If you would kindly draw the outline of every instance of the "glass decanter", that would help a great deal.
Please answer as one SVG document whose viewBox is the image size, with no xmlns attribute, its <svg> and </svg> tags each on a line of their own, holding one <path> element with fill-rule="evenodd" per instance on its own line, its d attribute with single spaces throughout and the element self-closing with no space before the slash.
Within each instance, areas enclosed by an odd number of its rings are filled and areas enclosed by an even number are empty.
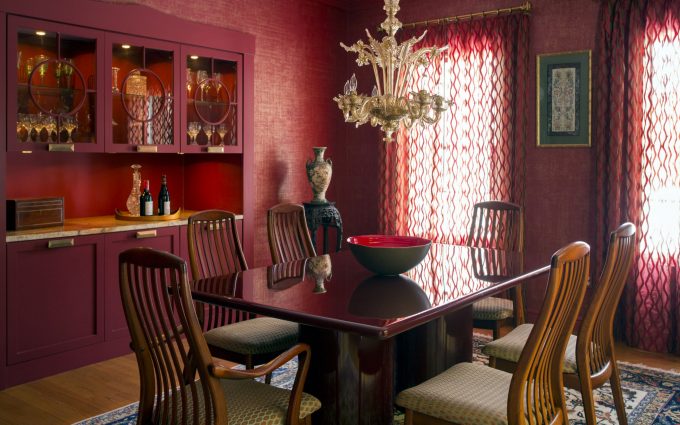
<svg viewBox="0 0 680 425">
<path fill-rule="evenodd" d="M 131 216 L 140 216 L 140 207 L 141 185 L 141 165 L 137 164 L 133 164 L 131 167 L 133 170 L 133 183 L 131 192 L 127 200 L 126 205 L 127 209 Z"/>
</svg>

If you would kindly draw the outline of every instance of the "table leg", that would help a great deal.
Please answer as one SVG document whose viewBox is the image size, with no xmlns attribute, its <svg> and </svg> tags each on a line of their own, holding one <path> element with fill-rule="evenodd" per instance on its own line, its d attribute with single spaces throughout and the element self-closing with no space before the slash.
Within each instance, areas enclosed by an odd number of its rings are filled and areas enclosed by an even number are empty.
<svg viewBox="0 0 680 425">
<path fill-rule="evenodd" d="M 405 389 L 419 384 L 442 372 L 457 363 L 472 361 L 472 307 L 467 307 L 434 320 L 397 336 L 396 367 L 396 377 L 395 394 Z"/>
<path fill-rule="evenodd" d="M 300 340 L 309 344 L 312 348 L 310 367 L 304 391 L 314 395 L 321 400 L 322 409 L 313 416 L 314 425 L 328 424 L 339 425 L 392 424 L 393 417 L 394 397 L 398 391 L 420 383 L 441 372 L 456 363 L 472 360 L 472 310 L 470 306 L 388 339 L 373 338 L 349 333 L 301 325 Z"/>
<path fill-rule="evenodd" d="M 392 423 L 393 407 L 393 339 L 381 340 L 344 332 L 301 326 L 300 340 L 309 343 L 312 347 L 311 363 L 304 391 L 314 395 L 321 400 L 322 408 L 313 416 L 313 424 L 318 425 L 324 424 L 343 425 L 388 425 Z"/>
</svg>

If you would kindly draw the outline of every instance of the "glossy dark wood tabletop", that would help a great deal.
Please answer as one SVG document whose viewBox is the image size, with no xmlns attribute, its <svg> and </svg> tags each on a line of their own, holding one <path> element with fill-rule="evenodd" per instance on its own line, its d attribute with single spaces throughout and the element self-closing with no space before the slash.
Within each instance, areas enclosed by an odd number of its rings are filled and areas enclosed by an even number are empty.
<svg viewBox="0 0 680 425">
<path fill-rule="evenodd" d="M 467 306 L 476 300 L 501 291 L 527 279 L 548 272 L 548 266 L 522 273 L 520 255 L 515 253 L 453 245 L 433 244 L 427 256 L 417 267 L 400 276 L 377 276 L 362 267 L 349 251 L 315 257 L 309 259 L 254 269 L 232 275 L 216 277 L 193 282 L 193 297 L 199 300 L 313 326 L 383 338 L 389 338 L 435 318 Z"/>
</svg>

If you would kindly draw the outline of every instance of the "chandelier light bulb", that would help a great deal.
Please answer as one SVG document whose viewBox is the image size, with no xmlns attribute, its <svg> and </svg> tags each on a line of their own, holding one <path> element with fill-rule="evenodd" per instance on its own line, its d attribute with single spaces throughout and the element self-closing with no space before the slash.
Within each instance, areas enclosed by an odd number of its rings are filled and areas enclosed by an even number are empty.
<svg viewBox="0 0 680 425">
<path fill-rule="evenodd" d="M 370 96 L 357 93 L 357 81 L 355 73 L 344 85 L 344 93 L 334 98 L 346 121 L 354 123 L 358 126 L 368 122 L 373 126 L 379 126 L 385 135 L 384 140 L 391 142 L 393 134 L 402 126 L 409 128 L 414 124 L 429 125 L 437 123 L 442 115 L 449 107 L 449 103 L 442 97 L 423 90 L 408 92 L 411 85 L 408 80 L 415 68 L 419 66 L 426 66 L 447 48 L 434 47 L 422 48 L 414 51 L 412 47 L 424 38 L 426 31 L 419 37 L 410 38 L 400 45 L 396 40 L 395 33 L 403 26 L 395 16 L 399 8 L 399 0 L 384 0 L 387 17 L 380 27 L 388 34 L 378 42 L 367 29 L 368 44 L 360 40 L 351 46 L 339 43 L 348 52 L 357 53 L 356 61 L 359 66 L 371 65 L 376 81 Z"/>
</svg>

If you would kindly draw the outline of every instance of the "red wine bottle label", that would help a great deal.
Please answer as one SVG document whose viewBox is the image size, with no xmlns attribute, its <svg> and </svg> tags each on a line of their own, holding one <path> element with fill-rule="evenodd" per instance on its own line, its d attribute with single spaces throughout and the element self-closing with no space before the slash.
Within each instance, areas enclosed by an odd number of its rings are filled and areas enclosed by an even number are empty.
<svg viewBox="0 0 680 425">
<path fill-rule="evenodd" d="M 170 206 L 170 201 L 164 201 L 163 204 L 162 211 L 163 211 L 162 215 L 168 215 L 171 213 Z"/>
<path fill-rule="evenodd" d="M 144 215 L 149 216 L 150 216 L 154 215 L 153 208 L 153 201 L 146 201 L 144 204 L 144 211 L 145 211 Z"/>
</svg>

